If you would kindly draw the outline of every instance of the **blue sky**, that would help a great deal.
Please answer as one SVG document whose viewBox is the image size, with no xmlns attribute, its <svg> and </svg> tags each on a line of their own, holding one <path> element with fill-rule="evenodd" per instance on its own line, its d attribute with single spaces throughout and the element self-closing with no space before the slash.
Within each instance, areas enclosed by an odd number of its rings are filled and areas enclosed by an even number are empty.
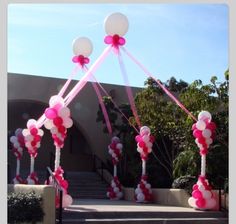
<svg viewBox="0 0 236 224">
<path fill-rule="evenodd" d="M 79 4 L 10 4 L 8 10 L 8 71 L 11 72 L 52 77 L 67 78 L 75 66 L 71 61 L 72 55 L 72 40 L 83 35 L 90 38 L 93 43 L 94 50 L 90 57 L 91 61 L 90 67 L 106 46 L 103 41 L 105 34 L 103 23 L 105 17 L 114 12 L 120 12 L 126 15 L 129 21 L 129 30 L 125 37 L 127 42 L 125 46 L 153 75 L 163 81 L 167 80 L 172 76 L 190 83 L 197 79 L 201 79 L 204 83 L 208 83 L 212 75 L 218 76 L 222 81 L 224 72 L 228 67 L 228 7 L 224 4 L 160 4 L 156 3 L 150 4 Z M 118 84 L 124 84 L 123 78 L 119 69 L 118 60 L 111 54 L 96 72 L 96 77 L 100 82 Z M 131 86 L 143 86 L 146 77 L 141 70 L 126 57 L 124 57 Z M 80 79 L 83 73 L 79 73 L 76 79 Z"/>
</svg>

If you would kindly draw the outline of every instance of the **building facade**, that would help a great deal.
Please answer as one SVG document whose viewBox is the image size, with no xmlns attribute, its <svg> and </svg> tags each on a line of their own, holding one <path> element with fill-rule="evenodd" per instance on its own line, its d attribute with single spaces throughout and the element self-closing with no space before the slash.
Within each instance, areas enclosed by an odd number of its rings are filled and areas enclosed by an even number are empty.
<svg viewBox="0 0 236 224">
<path fill-rule="evenodd" d="M 61 164 L 66 171 L 90 171 L 92 168 L 92 159 L 94 154 L 105 162 L 108 158 L 108 151 L 107 147 L 110 142 L 110 135 L 103 133 L 103 126 L 100 121 L 98 124 L 96 121 L 99 104 L 97 97 L 91 83 L 88 82 L 85 86 L 69 105 L 71 111 L 71 115 L 74 122 L 72 128 L 68 129 L 68 133 L 64 147 L 61 152 Z M 8 76 L 8 137 L 12 136 L 17 128 L 26 128 L 27 119 L 38 119 L 44 112 L 48 105 L 50 97 L 57 94 L 66 81 L 65 79 L 61 79 L 44 77 L 9 73 Z M 35 162 L 35 170 L 43 170 L 52 163 L 55 150 L 49 129 L 43 128 L 45 134 L 42 139 L 41 146 L 38 151 L 38 156 Z M 125 86 L 106 84 L 102 85 L 118 105 L 128 102 Z M 29 169 L 30 165 L 30 157 L 25 149 L 21 163 L 21 169 Z M 15 157 L 11 151 L 11 147 L 9 143 L 8 152 L 8 163 L 14 171 L 16 165 L 16 161 Z M 78 81 L 73 80 L 65 95 L 69 92 Z M 139 88 L 131 88 L 134 95 L 142 89 Z"/>
</svg>

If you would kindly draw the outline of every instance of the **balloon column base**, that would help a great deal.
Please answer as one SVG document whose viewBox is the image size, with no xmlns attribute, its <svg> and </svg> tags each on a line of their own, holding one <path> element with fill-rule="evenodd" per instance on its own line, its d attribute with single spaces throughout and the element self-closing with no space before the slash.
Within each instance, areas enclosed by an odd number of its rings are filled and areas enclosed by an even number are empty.
<svg viewBox="0 0 236 224">
<path fill-rule="evenodd" d="M 35 172 L 33 172 L 27 177 L 26 184 L 33 185 L 38 185 L 39 184 L 39 180 L 37 176 L 37 173 Z"/>
<path fill-rule="evenodd" d="M 208 180 L 203 176 L 199 176 L 197 183 L 193 186 L 193 190 L 192 195 L 188 200 L 189 205 L 194 208 L 200 210 L 217 210 L 217 204 L 216 195 L 212 192 L 212 188 L 208 182 Z"/>
<path fill-rule="evenodd" d="M 54 171 L 54 176 L 58 182 L 62 190 L 63 190 L 62 205 L 63 208 L 67 207 L 71 205 L 73 201 L 72 197 L 69 195 L 67 191 L 68 187 L 68 181 L 64 179 L 63 175 L 64 171 L 60 166 Z M 57 191 L 56 198 L 56 208 L 59 208 L 60 204 L 60 196 L 59 191 Z M 50 179 L 50 184 L 53 185 L 53 182 L 51 178 Z"/>
<path fill-rule="evenodd" d="M 152 202 L 153 198 L 152 197 L 152 193 L 151 186 L 147 181 L 147 176 L 145 175 L 144 174 L 141 178 L 141 179 L 136 189 L 135 190 L 135 198 L 136 202 L 141 203 L 147 203 Z"/>
<path fill-rule="evenodd" d="M 118 177 L 114 177 L 111 182 L 111 186 L 109 188 L 107 193 L 107 197 L 111 200 L 120 200 L 123 196 L 123 195 L 120 182 L 119 183 Z"/>
<path fill-rule="evenodd" d="M 25 181 L 19 176 L 21 175 L 18 175 L 12 180 L 13 184 L 25 184 Z"/>
</svg>

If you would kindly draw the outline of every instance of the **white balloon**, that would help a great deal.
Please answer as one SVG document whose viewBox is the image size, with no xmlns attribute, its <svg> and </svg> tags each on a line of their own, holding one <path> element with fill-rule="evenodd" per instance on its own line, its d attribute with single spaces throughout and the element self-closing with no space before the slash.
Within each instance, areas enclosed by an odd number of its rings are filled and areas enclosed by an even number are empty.
<svg viewBox="0 0 236 224">
<path fill-rule="evenodd" d="M 148 183 L 144 186 L 148 189 L 152 188 L 150 187 L 152 186 Z"/>
<path fill-rule="evenodd" d="M 142 202 L 144 201 L 145 197 L 143 193 L 139 193 L 137 196 L 137 201 Z"/>
<path fill-rule="evenodd" d="M 116 185 L 113 181 L 111 184 L 112 188 L 115 188 L 116 186 Z"/>
<path fill-rule="evenodd" d="M 210 138 L 212 134 L 211 130 L 210 129 L 206 129 L 202 131 L 202 135 L 206 138 Z"/>
<path fill-rule="evenodd" d="M 198 121 L 197 121 L 196 125 L 197 129 L 202 130 L 204 130 L 206 127 L 206 125 L 204 121 L 200 120 Z"/>
<path fill-rule="evenodd" d="M 82 56 L 86 57 L 90 56 L 93 50 L 93 45 L 91 41 L 91 40 L 86 37 L 81 37 L 74 39 L 72 43 L 73 51 L 73 52 L 76 56 L 80 55 L 84 55 Z"/>
<path fill-rule="evenodd" d="M 39 141 L 36 145 L 37 148 L 40 148 L 41 144 L 40 146 L 40 142 Z"/>
<path fill-rule="evenodd" d="M 205 188 L 202 184 L 200 185 L 199 185 L 198 189 L 202 192 L 206 191 L 205 190 Z"/>
<path fill-rule="evenodd" d="M 38 129 L 38 133 L 41 137 L 42 136 L 44 135 L 44 131 L 42 129 Z"/>
<path fill-rule="evenodd" d="M 201 111 L 198 116 L 198 120 L 202 120 L 207 119 L 210 121 L 211 121 L 212 117 L 210 113 L 207 111 Z"/>
<path fill-rule="evenodd" d="M 72 197 L 70 195 L 66 194 L 67 195 L 63 195 L 63 199 L 62 206 L 63 208 L 67 207 L 71 205 L 73 201 Z"/>
<path fill-rule="evenodd" d="M 30 142 L 26 142 L 25 145 L 27 148 L 31 148 L 31 143 Z"/>
<path fill-rule="evenodd" d="M 149 141 L 149 136 L 148 135 L 144 135 L 143 137 L 143 141 L 146 143 L 150 142 Z"/>
<path fill-rule="evenodd" d="M 26 136 L 30 134 L 30 131 L 27 129 L 23 129 L 22 133 L 24 137 L 25 136 Z"/>
<path fill-rule="evenodd" d="M 63 107 L 59 109 L 61 110 L 58 111 L 58 115 L 61 117 L 69 117 L 70 115 L 70 109 L 67 107 Z"/>
<path fill-rule="evenodd" d="M 212 194 L 210 191 L 207 190 L 202 192 L 204 198 L 207 199 L 211 198 Z"/>
<path fill-rule="evenodd" d="M 207 144 L 212 144 L 213 142 L 212 138 L 207 138 L 206 141 Z"/>
<path fill-rule="evenodd" d="M 115 137 L 112 137 L 112 142 L 119 143 L 120 141 L 120 140 L 117 136 L 113 136 Z"/>
<path fill-rule="evenodd" d="M 29 134 L 24 137 L 26 141 L 32 141 L 34 137 L 31 135 Z"/>
<path fill-rule="evenodd" d="M 49 101 L 49 106 L 52 107 L 59 103 L 60 104 L 63 106 L 64 106 L 64 101 L 62 97 L 57 95 L 55 95 L 51 97 Z"/>
<path fill-rule="evenodd" d="M 150 128 L 146 126 L 142 126 L 140 129 L 140 133 L 141 135 L 146 134 L 150 134 L 151 133 Z"/>
<path fill-rule="evenodd" d="M 15 134 L 16 136 L 22 133 L 22 129 L 21 128 L 17 128 L 19 129 L 16 129 Z"/>
<path fill-rule="evenodd" d="M 65 118 L 67 119 L 63 119 L 63 125 L 66 127 L 64 128 L 68 128 L 72 127 L 73 123 L 72 119 L 70 118 Z"/>
<path fill-rule="evenodd" d="M 114 192 L 118 193 L 116 192 L 119 192 L 119 188 L 118 187 L 114 187 L 113 191 L 114 189 Z"/>
<path fill-rule="evenodd" d="M 124 14 L 120 13 L 113 13 L 105 18 L 104 23 L 105 32 L 109 35 L 114 35 L 116 34 L 120 36 L 124 36 L 127 32 L 129 27 L 129 23 L 127 18 Z"/>
<path fill-rule="evenodd" d="M 45 128 L 49 130 L 54 126 L 53 121 L 51 120 L 46 120 L 44 124 Z"/>
<path fill-rule="evenodd" d="M 36 125 L 36 120 L 34 119 L 29 119 L 27 123 L 27 128 L 31 128 L 29 127 L 34 126 Z"/>
<path fill-rule="evenodd" d="M 120 143 L 119 143 L 115 146 L 119 149 L 122 149 L 123 147 L 124 146 Z"/>
<path fill-rule="evenodd" d="M 111 193 L 107 192 L 107 194 L 106 194 L 109 199 L 109 194 Z"/>
<path fill-rule="evenodd" d="M 14 147 L 17 148 L 21 145 L 16 141 L 14 144 Z"/>
<path fill-rule="evenodd" d="M 50 130 L 52 134 L 57 134 L 58 132 L 58 131 L 57 127 L 53 126 Z"/>
<path fill-rule="evenodd" d="M 188 203 L 190 206 L 195 208 L 196 206 L 196 200 L 192 197 L 191 197 L 188 199 Z"/>
<path fill-rule="evenodd" d="M 18 141 L 16 136 L 11 136 L 10 139 L 11 143 L 14 143 Z"/>
<path fill-rule="evenodd" d="M 152 148 L 150 148 L 152 147 L 148 148 L 148 153 L 151 153 L 152 152 Z"/>
</svg>

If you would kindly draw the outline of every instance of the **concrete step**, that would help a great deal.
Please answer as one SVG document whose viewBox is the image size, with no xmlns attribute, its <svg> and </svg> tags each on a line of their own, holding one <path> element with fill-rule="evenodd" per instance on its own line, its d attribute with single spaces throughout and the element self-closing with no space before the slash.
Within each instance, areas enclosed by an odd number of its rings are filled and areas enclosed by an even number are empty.
<svg viewBox="0 0 236 224">
<path fill-rule="evenodd" d="M 136 218 L 130 219 L 124 218 L 126 219 L 63 219 L 63 223 L 66 224 L 73 224 L 75 223 L 82 224 L 86 223 L 99 224 L 103 223 L 108 224 L 127 224 L 125 223 L 132 224 L 137 224 L 135 223 L 142 224 L 147 224 L 145 223 L 152 224 L 228 224 L 228 219 L 226 218 L 147 218 L 143 219 L 143 218 L 138 219 Z"/>
</svg>

